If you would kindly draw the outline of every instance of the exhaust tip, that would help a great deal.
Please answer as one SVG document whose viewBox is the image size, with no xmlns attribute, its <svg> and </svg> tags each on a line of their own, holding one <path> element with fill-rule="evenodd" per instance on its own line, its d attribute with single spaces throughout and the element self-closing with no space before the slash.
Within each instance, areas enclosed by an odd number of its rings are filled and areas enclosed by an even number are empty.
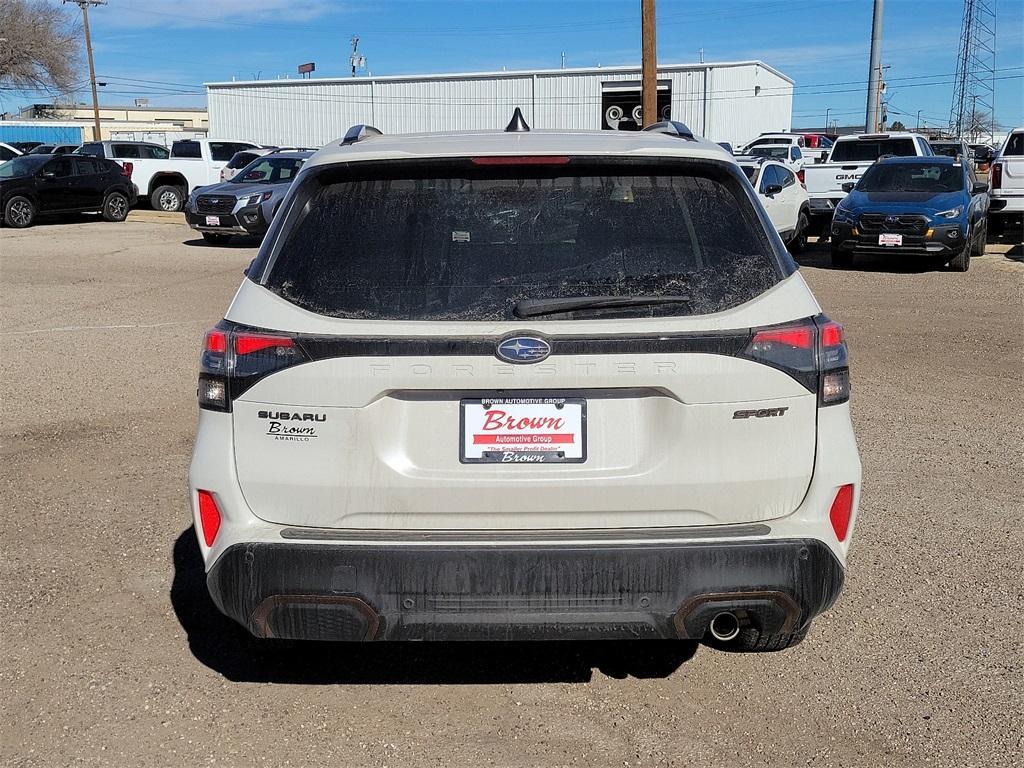
<svg viewBox="0 0 1024 768">
<path fill-rule="evenodd" d="M 720 612 L 714 616 L 710 623 L 709 628 L 710 633 L 714 639 L 720 642 L 728 642 L 733 640 L 739 635 L 740 629 L 740 623 L 736 615 L 730 612 Z"/>
</svg>

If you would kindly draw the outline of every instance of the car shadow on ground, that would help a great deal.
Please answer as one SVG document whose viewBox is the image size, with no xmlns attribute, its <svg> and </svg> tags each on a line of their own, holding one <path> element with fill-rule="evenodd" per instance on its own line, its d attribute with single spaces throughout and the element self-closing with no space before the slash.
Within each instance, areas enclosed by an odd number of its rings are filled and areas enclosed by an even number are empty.
<svg viewBox="0 0 1024 768">
<path fill-rule="evenodd" d="M 900 274 L 916 274 L 943 270 L 944 266 L 939 260 L 923 259 L 888 259 L 882 256 L 858 256 L 851 267 L 836 267 L 832 265 L 828 243 L 811 242 L 803 252 L 792 256 L 800 267 L 808 267 L 839 271 L 885 272 Z"/>
<path fill-rule="evenodd" d="M 670 675 L 695 655 L 699 644 L 689 641 L 428 642 L 348 643 L 301 642 L 258 639 L 219 612 L 208 594 L 203 564 L 193 530 L 189 527 L 176 540 L 173 553 L 174 571 L 170 599 L 178 620 L 187 635 L 190 651 L 198 661 L 233 681 L 321 685 L 328 684 L 466 684 L 581 683 L 590 681 L 595 670 L 614 678 L 662 678 Z"/>
<path fill-rule="evenodd" d="M 200 237 L 193 239 L 184 241 L 184 245 L 192 247 L 201 247 L 218 249 L 231 248 L 253 248 L 258 247 L 261 243 L 261 239 L 253 236 L 233 235 L 230 240 L 220 243 L 211 243 Z"/>
</svg>

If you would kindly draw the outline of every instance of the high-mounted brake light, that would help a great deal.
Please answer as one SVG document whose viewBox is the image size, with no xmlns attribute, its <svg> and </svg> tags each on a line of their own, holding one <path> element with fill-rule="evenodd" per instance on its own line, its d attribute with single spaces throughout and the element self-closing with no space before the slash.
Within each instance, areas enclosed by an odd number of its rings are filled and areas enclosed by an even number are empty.
<svg viewBox="0 0 1024 768">
<path fill-rule="evenodd" d="M 230 411 L 232 400 L 267 375 L 308 359 L 291 336 L 272 333 L 242 330 L 225 321 L 207 333 L 202 352 L 198 391 L 199 406 L 207 410 Z"/>
<path fill-rule="evenodd" d="M 205 490 L 198 490 L 198 502 L 201 532 L 207 547 L 211 547 L 215 540 L 221 524 L 221 514 L 213 494 Z"/>
<path fill-rule="evenodd" d="M 1002 180 L 1003 166 L 1001 162 L 991 164 L 990 172 L 991 178 L 991 189 L 1001 189 Z"/>
<path fill-rule="evenodd" d="M 854 492 L 854 487 L 851 483 L 840 487 L 837 492 L 831 507 L 829 517 L 838 541 L 842 542 L 846 540 L 852 515 L 852 508 Z"/>
<path fill-rule="evenodd" d="M 488 166 L 529 165 L 564 165 L 569 163 L 570 159 L 568 156 L 484 156 L 480 157 L 473 157 L 471 162 L 475 165 Z"/>
</svg>

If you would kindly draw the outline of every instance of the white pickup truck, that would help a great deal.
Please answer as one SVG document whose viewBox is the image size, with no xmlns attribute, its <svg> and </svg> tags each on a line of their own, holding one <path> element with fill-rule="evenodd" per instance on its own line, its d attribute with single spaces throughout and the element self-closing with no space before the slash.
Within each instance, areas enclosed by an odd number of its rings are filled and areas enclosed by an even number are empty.
<svg viewBox="0 0 1024 768">
<path fill-rule="evenodd" d="M 1003 232 L 1008 219 L 1024 217 L 1024 127 L 1019 127 L 1012 130 L 997 153 L 989 170 L 990 190 L 990 230 L 994 234 Z"/>
<path fill-rule="evenodd" d="M 156 144 L 141 142 L 116 140 L 84 143 L 75 154 L 93 155 L 132 164 L 132 180 L 138 190 L 138 197 L 148 199 L 154 209 L 172 212 L 182 210 L 190 192 L 198 187 L 219 183 L 221 170 L 236 152 L 257 147 L 250 142 L 204 139 L 174 141 L 169 150 Z"/>
<path fill-rule="evenodd" d="M 836 206 L 848 194 L 843 185 L 855 183 L 872 164 L 882 156 L 930 156 L 934 154 L 926 138 L 919 134 L 904 132 L 895 132 L 880 134 L 865 134 L 839 137 L 833 145 L 825 163 L 806 165 L 804 183 L 807 189 L 813 229 L 818 229 L 831 218 Z"/>
</svg>

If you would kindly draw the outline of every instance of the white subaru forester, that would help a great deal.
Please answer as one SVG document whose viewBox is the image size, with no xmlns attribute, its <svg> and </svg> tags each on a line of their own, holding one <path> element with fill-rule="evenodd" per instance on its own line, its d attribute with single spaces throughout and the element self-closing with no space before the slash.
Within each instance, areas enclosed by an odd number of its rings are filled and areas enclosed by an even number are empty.
<svg viewBox="0 0 1024 768">
<path fill-rule="evenodd" d="M 719 148 L 670 121 L 638 133 L 530 131 L 518 116 L 505 131 L 388 137 L 359 125 L 306 161 L 222 322 L 206 335 L 199 382 L 200 419 L 190 474 L 191 502 L 210 593 L 220 609 L 259 637 L 336 640 L 699 638 L 738 650 L 778 650 L 795 644 L 838 595 L 858 503 L 861 470 L 849 414 L 849 371 L 842 327 L 824 316 L 742 172 Z"/>
</svg>

